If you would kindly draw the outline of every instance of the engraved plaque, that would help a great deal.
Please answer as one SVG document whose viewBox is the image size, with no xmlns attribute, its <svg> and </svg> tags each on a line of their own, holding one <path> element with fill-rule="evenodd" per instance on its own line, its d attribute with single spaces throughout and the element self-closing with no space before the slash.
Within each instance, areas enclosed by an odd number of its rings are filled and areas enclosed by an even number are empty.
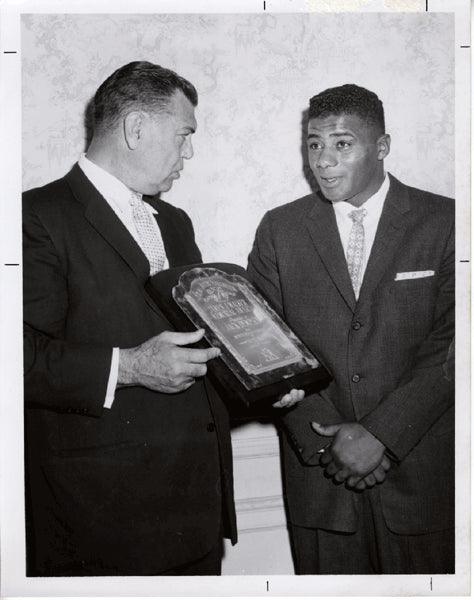
<svg viewBox="0 0 474 600">
<path fill-rule="evenodd" d="M 238 266 L 226 263 L 214 263 L 164 271 L 151 278 L 148 292 L 177 329 L 190 330 L 189 324 L 204 328 L 207 343 L 221 349 L 221 356 L 208 363 L 210 370 L 222 391 L 236 395 L 248 405 L 265 397 L 275 402 L 278 397 L 293 388 L 305 388 L 328 379 L 328 374 L 320 365 L 318 361 L 273 309 L 247 278 L 245 270 Z M 186 324 L 176 311 L 177 306 L 188 319 Z"/>
</svg>

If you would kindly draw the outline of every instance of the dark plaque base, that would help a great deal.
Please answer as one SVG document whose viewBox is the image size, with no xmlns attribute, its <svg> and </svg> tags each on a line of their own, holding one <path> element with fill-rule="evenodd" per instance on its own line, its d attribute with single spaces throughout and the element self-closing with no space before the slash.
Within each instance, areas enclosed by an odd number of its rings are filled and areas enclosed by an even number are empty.
<svg viewBox="0 0 474 600">
<path fill-rule="evenodd" d="M 147 292 L 177 331 L 192 331 L 199 327 L 205 329 L 205 339 L 196 345 L 203 347 L 215 346 L 221 348 L 221 356 L 208 363 L 210 377 L 220 392 L 241 400 L 248 406 L 263 400 L 275 401 L 283 394 L 294 388 L 303 389 L 307 392 L 323 387 L 329 381 L 329 375 L 307 348 L 275 312 L 247 278 L 246 271 L 240 266 L 228 263 L 209 263 L 165 270 L 152 277 L 147 284 Z"/>
</svg>

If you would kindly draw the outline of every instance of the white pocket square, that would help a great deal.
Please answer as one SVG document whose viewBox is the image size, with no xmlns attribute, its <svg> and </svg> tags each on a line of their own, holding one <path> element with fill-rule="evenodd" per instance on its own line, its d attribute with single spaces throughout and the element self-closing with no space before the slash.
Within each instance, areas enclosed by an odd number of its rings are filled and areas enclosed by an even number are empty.
<svg viewBox="0 0 474 600">
<path fill-rule="evenodd" d="M 405 280 L 410 279 L 414 279 L 430 277 L 436 273 L 432 270 L 427 270 L 425 271 L 402 272 L 396 274 L 395 281 Z"/>
</svg>

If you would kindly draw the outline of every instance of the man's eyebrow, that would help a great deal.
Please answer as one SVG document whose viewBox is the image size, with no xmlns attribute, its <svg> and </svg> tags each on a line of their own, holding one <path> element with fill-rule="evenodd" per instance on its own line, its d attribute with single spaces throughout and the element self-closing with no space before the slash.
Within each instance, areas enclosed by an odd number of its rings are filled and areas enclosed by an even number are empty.
<svg viewBox="0 0 474 600">
<path fill-rule="evenodd" d="M 349 131 L 344 131 L 340 132 L 336 132 L 329 134 L 329 137 L 347 137 L 347 136 L 355 138 L 356 136 L 352 133 Z M 308 139 L 314 138 L 318 138 L 322 137 L 320 134 L 309 132 L 307 138 Z"/>
<path fill-rule="evenodd" d="M 196 130 L 196 129 L 189 125 L 184 125 L 182 126 L 177 128 L 176 131 L 176 135 L 187 135 L 194 134 Z"/>
</svg>

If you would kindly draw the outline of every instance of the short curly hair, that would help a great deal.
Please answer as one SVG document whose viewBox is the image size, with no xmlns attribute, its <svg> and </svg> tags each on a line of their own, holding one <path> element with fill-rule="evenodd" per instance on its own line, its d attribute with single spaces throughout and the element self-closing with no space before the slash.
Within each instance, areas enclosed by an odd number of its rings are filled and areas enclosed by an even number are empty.
<svg viewBox="0 0 474 600">
<path fill-rule="evenodd" d="M 347 84 L 327 89 L 311 98 L 309 102 L 309 119 L 333 115 L 350 114 L 359 116 L 360 118 L 374 126 L 380 135 L 385 133 L 385 122 L 383 104 L 375 93 L 354 84 Z"/>
<path fill-rule="evenodd" d="M 194 86 L 188 81 L 173 71 L 147 61 L 135 61 L 121 67 L 109 76 L 100 86 L 95 95 L 93 103 L 93 124 L 94 130 L 104 131 L 116 125 L 127 111 L 140 109 L 158 112 L 165 112 L 171 98 L 177 90 L 181 91 L 195 107 L 198 102 L 198 95 Z"/>
</svg>

